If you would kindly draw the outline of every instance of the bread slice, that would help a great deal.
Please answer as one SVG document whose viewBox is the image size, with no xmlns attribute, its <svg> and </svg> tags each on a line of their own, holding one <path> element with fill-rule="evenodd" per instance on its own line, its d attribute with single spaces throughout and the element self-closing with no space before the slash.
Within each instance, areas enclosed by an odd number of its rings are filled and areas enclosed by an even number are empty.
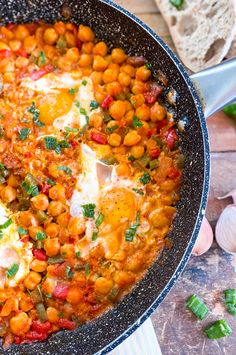
<svg viewBox="0 0 236 355">
<path fill-rule="evenodd" d="M 236 57 L 236 37 L 235 37 L 228 52 L 226 56 L 227 59 L 232 59 L 230 58 Z"/>
<path fill-rule="evenodd" d="M 236 32 L 236 0 L 185 0 L 180 10 L 176 9 L 170 2 L 170 0 L 155 0 L 168 26 L 179 56 L 185 65 L 191 70 L 195 72 L 219 63 L 226 56 Z"/>
</svg>

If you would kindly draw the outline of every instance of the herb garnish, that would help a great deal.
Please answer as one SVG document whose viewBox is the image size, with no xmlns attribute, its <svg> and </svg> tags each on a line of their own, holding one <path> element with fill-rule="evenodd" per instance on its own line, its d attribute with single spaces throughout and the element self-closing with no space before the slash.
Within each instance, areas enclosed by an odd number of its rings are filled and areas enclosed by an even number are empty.
<svg viewBox="0 0 236 355">
<path fill-rule="evenodd" d="M 7 271 L 7 278 L 11 278 L 15 276 L 19 269 L 19 265 L 17 264 L 13 264 Z"/>
<path fill-rule="evenodd" d="M 30 128 L 22 128 L 19 132 L 19 136 L 20 140 L 26 140 L 28 136 L 31 132 Z"/>
<path fill-rule="evenodd" d="M 133 188 L 131 189 L 138 194 L 143 195 L 144 195 L 144 193 L 141 189 Z"/>
<path fill-rule="evenodd" d="M 44 232 L 40 231 L 36 233 L 36 240 L 44 240 L 46 236 Z"/>
<path fill-rule="evenodd" d="M 150 182 L 151 178 L 149 174 L 150 173 L 145 172 L 140 178 L 139 181 L 145 185 Z"/>
<path fill-rule="evenodd" d="M 131 225 L 129 229 L 126 230 L 125 235 L 125 240 L 131 242 L 135 236 L 137 231 L 138 226 L 140 226 L 140 212 L 138 212 L 136 216 L 136 222 L 132 225 Z"/>
<path fill-rule="evenodd" d="M 184 0 L 169 0 L 169 1 L 173 6 L 177 8 L 177 10 L 180 10 L 182 7 L 184 3 Z"/>
<path fill-rule="evenodd" d="M 80 206 L 82 207 L 84 216 L 90 218 L 94 218 L 94 211 L 96 207 L 96 205 L 94 204 L 85 204 Z"/>
<path fill-rule="evenodd" d="M 92 241 L 95 241 L 96 240 L 98 236 L 98 232 L 93 232 L 92 235 Z"/>
<path fill-rule="evenodd" d="M 138 128 L 139 128 L 143 126 L 143 123 L 139 120 L 137 116 L 133 116 L 132 123 L 133 127 Z"/>
<path fill-rule="evenodd" d="M 90 103 L 90 106 L 91 110 L 90 108 L 91 111 L 98 108 L 99 106 L 98 102 L 97 102 L 94 100 L 93 99 Z"/>
<path fill-rule="evenodd" d="M 83 86 L 86 86 L 87 85 L 87 81 L 85 80 L 83 80 L 82 83 Z"/>
<path fill-rule="evenodd" d="M 39 194 L 39 192 L 36 180 L 33 175 L 29 174 L 27 174 L 24 180 L 21 185 L 28 195 L 35 196 Z"/>
<path fill-rule="evenodd" d="M 46 181 L 49 185 L 54 186 L 56 184 L 52 179 L 48 178 L 47 179 Z"/>
<path fill-rule="evenodd" d="M 48 137 L 44 137 L 44 144 L 47 149 L 54 150 L 56 148 L 57 144 L 57 139 L 55 137 L 51 136 L 46 136 Z"/>
<path fill-rule="evenodd" d="M 90 273 L 90 265 L 87 263 L 85 266 L 85 274 L 87 277 Z"/>
<path fill-rule="evenodd" d="M 69 94 L 74 95 L 78 92 L 78 88 L 70 88 L 68 91 Z"/>
<path fill-rule="evenodd" d="M 41 66 L 45 65 L 46 63 L 46 57 L 44 52 L 42 51 L 41 50 L 39 56 L 38 61 L 38 65 Z"/>
<path fill-rule="evenodd" d="M 28 109 L 28 113 L 29 112 L 33 114 L 33 120 L 37 126 L 42 127 L 46 126 L 42 123 L 39 119 L 40 112 L 36 107 L 34 100 L 31 105 Z"/>
<path fill-rule="evenodd" d="M 70 168 L 66 166 L 62 165 L 63 166 L 58 166 L 57 169 L 58 170 L 66 172 L 69 176 L 70 174 L 71 176 L 72 172 L 71 168 Z"/>
<path fill-rule="evenodd" d="M 12 219 L 8 219 L 7 221 L 0 225 L 0 230 L 8 228 L 13 222 L 12 223 Z"/>
<path fill-rule="evenodd" d="M 96 227 L 98 228 L 102 223 L 104 219 L 104 215 L 101 213 L 100 212 L 95 222 Z"/>
<path fill-rule="evenodd" d="M 21 227 L 18 227 L 18 232 L 19 234 L 24 235 L 28 234 L 28 231 L 25 229 Z"/>
</svg>

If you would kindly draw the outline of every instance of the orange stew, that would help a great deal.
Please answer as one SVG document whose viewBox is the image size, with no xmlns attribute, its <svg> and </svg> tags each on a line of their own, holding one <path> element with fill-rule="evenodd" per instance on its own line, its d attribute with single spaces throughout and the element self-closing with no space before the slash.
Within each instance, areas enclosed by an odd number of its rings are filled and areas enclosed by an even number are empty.
<svg viewBox="0 0 236 355">
<path fill-rule="evenodd" d="M 63 329 L 72 330 L 104 312 L 122 297 L 142 276 L 163 248 L 171 244 L 166 238 L 176 211 L 176 205 L 184 160 L 179 148 L 179 139 L 175 129 L 175 122 L 169 106 L 164 104 L 165 80 L 155 78 L 149 65 L 143 57 L 130 57 L 120 48 L 109 49 L 106 43 L 98 40 L 88 26 L 57 22 L 53 25 L 40 22 L 21 25 L 10 24 L 0 28 L 0 240 L 0 335 L 5 345 L 45 340 L 50 333 Z"/>
</svg>

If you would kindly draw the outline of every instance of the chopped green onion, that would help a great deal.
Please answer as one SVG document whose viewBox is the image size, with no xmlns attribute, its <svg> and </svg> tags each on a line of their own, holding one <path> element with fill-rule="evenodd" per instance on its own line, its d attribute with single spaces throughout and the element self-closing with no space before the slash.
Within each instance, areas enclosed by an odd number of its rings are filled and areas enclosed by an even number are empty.
<svg viewBox="0 0 236 355">
<path fill-rule="evenodd" d="M 30 128 L 22 128 L 19 132 L 19 136 L 20 140 L 26 140 L 29 135 L 31 132 Z"/>
<path fill-rule="evenodd" d="M 13 264 L 7 271 L 6 276 L 7 274 L 7 278 L 9 278 L 9 279 L 15 276 L 19 269 L 19 265 L 17 264 Z"/>
<path fill-rule="evenodd" d="M 232 330 L 229 326 L 227 322 L 224 320 L 218 320 L 211 324 L 211 325 L 204 329 L 204 333 L 206 334 L 209 339 L 218 339 L 223 337 L 228 336 L 232 334 Z"/>
<path fill-rule="evenodd" d="M 45 322 L 48 318 L 47 319 L 47 315 L 45 307 L 43 303 L 37 303 L 39 304 L 35 304 L 37 305 L 35 306 L 40 320 L 41 322 Z"/>
<path fill-rule="evenodd" d="M 78 92 L 78 88 L 70 88 L 68 91 L 69 94 L 74 95 Z"/>
<path fill-rule="evenodd" d="M 85 204 L 80 206 L 82 207 L 84 216 L 90 218 L 94 218 L 94 213 L 95 213 L 94 211 L 96 207 L 96 205 L 94 204 Z"/>
<path fill-rule="evenodd" d="M 60 255 L 55 255 L 57 256 L 50 257 L 47 259 L 47 263 L 49 264 L 53 264 L 62 263 L 66 260 Z"/>
<path fill-rule="evenodd" d="M 85 266 L 85 274 L 87 277 L 90 273 L 90 265 L 87 263 Z"/>
<path fill-rule="evenodd" d="M 66 266 L 66 272 L 65 270 L 66 276 L 68 279 L 72 279 L 74 274 L 74 272 L 72 271 L 70 266 Z"/>
<path fill-rule="evenodd" d="M 30 195 L 35 196 L 39 194 L 39 192 L 36 180 L 31 174 L 27 174 L 24 180 L 21 185 L 28 195 Z"/>
<path fill-rule="evenodd" d="M 62 140 L 58 142 L 59 146 L 62 148 L 70 148 L 71 147 L 67 140 Z"/>
<path fill-rule="evenodd" d="M 109 133 L 112 133 L 117 129 L 120 127 L 118 125 L 114 125 L 110 127 L 105 128 L 107 129 L 105 130 Z"/>
<path fill-rule="evenodd" d="M 48 136 L 44 138 L 44 144 L 47 149 L 54 150 L 56 148 L 57 144 L 57 139 L 55 137 L 51 136 Z"/>
<path fill-rule="evenodd" d="M 75 254 L 76 258 L 79 258 L 81 254 L 81 252 L 80 251 L 76 251 Z"/>
<path fill-rule="evenodd" d="M 98 232 L 93 232 L 92 235 L 92 241 L 95 241 L 96 240 L 98 236 Z"/>
<path fill-rule="evenodd" d="M 225 109 L 223 110 L 225 114 L 231 117 L 236 118 L 236 103 L 234 103 L 229 105 L 223 108 Z"/>
<path fill-rule="evenodd" d="M 152 68 L 152 64 L 150 63 L 146 63 L 145 66 L 147 69 L 151 69 Z"/>
<path fill-rule="evenodd" d="M 52 179 L 48 178 L 47 179 L 46 181 L 49 185 L 54 186 L 56 184 Z"/>
<path fill-rule="evenodd" d="M 75 103 L 75 105 L 78 109 L 80 106 L 80 102 L 76 100 Z"/>
<path fill-rule="evenodd" d="M 6 229 L 7 228 L 13 223 L 12 219 L 8 219 L 7 221 L 0 225 L 0 230 Z"/>
<path fill-rule="evenodd" d="M 128 160 L 132 162 L 136 160 L 135 159 L 131 154 L 128 158 Z"/>
<path fill-rule="evenodd" d="M 28 233 L 29 232 L 25 229 L 21 227 L 18 227 L 18 233 L 21 235 L 27 235 Z"/>
<path fill-rule="evenodd" d="M 46 236 L 44 232 L 40 231 L 38 232 L 37 232 L 36 236 L 36 240 L 40 240 L 40 241 L 45 239 Z"/>
<path fill-rule="evenodd" d="M 198 319 L 202 320 L 205 318 L 209 311 L 206 305 L 194 294 L 188 298 L 186 302 L 186 307 L 193 312 L 193 313 Z"/>
<path fill-rule="evenodd" d="M 234 289 L 228 289 L 224 291 L 225 297 L 225 304 L 228 312 L 233 315 L 236 315 L 236 290 Z"/>
<path fill-rule="evenodd" d="M 126 230 L 125 235 L 125 240 L 129 242 L 133 241 L 134 238 L 136 234 L 137 230 L 137 229 L 140 225 L 140 212 L 138 212 L 136 218 L 136 222 L 132 225 L 131 225 L 129 229 Z"/>
<path fill-rule="evenodd" d="M 97 102 L 94 100 L 93 99 L 90 103 L 90 106 L 91 110 L 90 108 L 91 111 L 98 108 L 99 106 L 98 102 Z"/>
<path fill-rule="evenodd" d="M 84 108 L 80 108 L 80 110 L 79 110 L 81 114 L 86 115 L 87 115 L 87 113 L 85 109 Z"/>
<path fill-rule="evenodd" d="M 132 123 L 133 127 L 138 128 L 139 128 L 143 126 L 143 123 L 139 120 L 137 116 L 133 116 Z"/>
<path fill-rule="evenodd" d="M 55 149 L 55 153 L 58 154 L 62 153 L 61 152 L 61 148 L 58 144 Z"/>
<path fill-rule="evenodd" d="M 150 170 L 153 170 L 158 167 L 159 163 L 158 159 L 153 159 L 155 160 L 151 160 L 149 163 Z"/>
<path fill-rule="evenodd" d="M 133 188 L 132 189 L 133 191 L 141 195 L 144 195 L 144 193 L 141 189 Z"/>
<path fill-rule="evenodd" d="M 65 172 L 69 175 L 73 174 L 72 173 L 72 172 L 71 168 L 70 168 L 66 166 L 62 165 L 63 166 L 59 166 L 58 165 L 57 170 L 60 170 Z"/>
<path fill-rule="evenodd" d="M 36 107 L 34 100 L 31 105 L 28 109 L 28 113 L 29 112 L 33 114 L 33 120 L 37 126 L 42 127 L 46 126 L 42 123 L 39 119 L 40 112 Z"/>
<path fill-rule="evenodd" d="M 85 80 L 83 80 L 82 83 L 83 86 L 86 86 L 87 85 L 87 81 Z"/>
<path fill-rule="evenodd" d="M 169 1 L 173 6 L 177 8 L 177 10 L 180 10 L 182 7 L 184 3 L 184 0 L 169 0 Z"/>
<path fill-rule="evenodd" d="M 44 52 L 42 51 L 40 51 L 38 61 L 38 65 L 41 66 L 45 65 L 46 63 L 46 57 Z"/>
<path fill-rule="evenodd" d="M 139 181 L 143 184 L 145 185 L 150 182 L 151 178 L 149 174 L 150 173 L 145 172 L 142 176 L 143 177 L 140 177 Z"/>
<path fill-rule="evenodd" d="M 98 228 L 102 223 L 104 219 L 104 215 L 101 213 L 100 212 L 95 222 L 96 227 Z"/>
<path fill-rule="evenodd" d="M 106 124 L 107 123 L 112 120 L 112 117 L 106 112 L 104 112 L 103 120 Z"/>
</svg>

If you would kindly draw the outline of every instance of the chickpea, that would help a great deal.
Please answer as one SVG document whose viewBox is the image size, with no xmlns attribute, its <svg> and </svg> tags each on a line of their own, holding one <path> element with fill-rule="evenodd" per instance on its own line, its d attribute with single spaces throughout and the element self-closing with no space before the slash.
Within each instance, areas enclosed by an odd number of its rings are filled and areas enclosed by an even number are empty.
<svg viewBox="0 0 236 355">
<path fill-rule="evenodd" d="M 93 69 L 97 71 L 103 71 L 108 67 L 108 63 L 102 56 L 96 55 L 94 56 L 93 65 Z"/>
<path fill-rule="evenodd" d="M 138 107 L 143 105 L 145 103 L 145 99 L 143 95 L 144 94 L 138 94 L 131 96 L 131 100 L 130 98 L 131 104 L 132 104 L 134 108 L 138 108 Z"/>
<path fill-rule="evenodd" d="M 100 128 L 102 126 L 103 122 L 103 115 L 100 113 L 94 113 L 90 116 L 89 121 L 89 125 L 95 128 Z"/>
<path fill-rule="evenodd" d="M 8 39 L 6 40 L 10 40 L 14 38 L 14 34 L 11 32 L 13 31 L 11 31 L 5 27 L 1 27 L 1 31 L 3 35 Z"/>
<path fill-rule="evenodd" d="M 122 63 L 126 60 L 127 56 L 124 51 L 120 48 L 114 48 L 111 53 L 112 61 L 117 64 L 121 64 Z"/>
<path fill-rule="evenodd" d="M 176 184 L 175 183 L 173 180 L 169 179 L 170 180 L 167 180 L 162 183 L 161 182 L 160 189 L 162 191 L 171 192 L 175 187 Z"/>
<path fill-rule="evenodd" d="M 111 83 L 117 80 L 118 74 L 119 72 L 116 70 L 109 68 L 105 70 L 103 74 L 102 79 L 105 84 L 110 83 Z"/>
<path fill-rule="evenodd" d="M 22 25 L 18 25 L 16 31 L 15 30 L 15 35 L 16 39 L 23 40 L 27 37 L 30 36 L 30 32 L 29 31 L 26 27 L 27 26 Z"/>
<path fill-rule="evenodd" d="M 95 92 L 94 97 L 95 95 L 95 100 L 100 104 L 102 103 L 105 98 L 107 94 L 101 86 L 98 86 Z"/>
<path fill-rule="evenodd" d="M 124 73 L 121 72 L 118 77 L 118 79 L 119 83 L 123 86 L 129 86 L 131 82 L 131 78 L 128 74 Z"/>
<path fill-rule="evenodd" d="M 68 47 L 76 47 L 76 37 L 71 32 L 67 31 L 66 30 L 65 37 L 67 44 Z"/>
<path fill-rule="evenodd" d="M 31 320 L 25 312 L 22 312 L 18 314 L 10 319 L 10 324 L 11 332 L 16 335 L 19 336 L 24 334 L 28 332 L 30 328 L 31 324 Z"/>
<path fill-rule="evenodd" d="M 83 299 L 83 293 L 80 287 L 76 286 L 71 286 L 68 293 L 66 300 L 71 304 L 75 304 L 75 305 L 80 303 Z"/>
<path fill-rule="evenodd" d="M 64 35 L 66 30 L 66 24 L 64 22 L 60 21 L 59 21 L 55 23 L 54 26 L 54 27 L 56 31 L 59 35 Z"/>
<path fill-rule="evenodd" d="M 125 102 L 126 108 L 126 112 L 133 110 L 131 103 L 127 100 L 123 101 Z"/>
<path fill-rule="evenodd" d="M 32 226 L 37 226 L 38 224 L 37 218 L 30 212 L 28 211 L 21 211 L 19 215 L 19 224 L 27 227 Z"/>
<path fill-rule="evenodd" d="M 59 57 L 57 60 L 56 64 L 58 67 L 59 68 L 63 70 L 64 71 L 71 72 L 72 68 L 72 64 L 71 60 L 66 57 Z M 46 123 L 47 125 L 46 119 L 44 123 Z"/>
<path fill-rule="evenodd" d="M 70 48 L 69 48 L 66 53 L 66 57 L 70 60 L 71 60 L 72 63 L 76 63 L 79 59 L 79 57 L 80 57 L 78 48 L 74 47 Z"/>
<path fill-rule="evenodd" d="M 4 75 L 4 81 L 8 82 L 9 83 L 13 83 L 15 80 L 15 76 L 13 72 L 5 72 Z"/>
<path fill-rule="evenodd" d="M 9 46 L 12 51 L 18 51 L 21 47 L 21 41 L 19 40 L 13 40 L 9 41 Z"/>
<path fill-rule="evenodd" d="M 166 226 L 169 226 L 170 222 L 170 221 L 161 211 L 161 209 L 156 209 L 151 212 L 149 216 L 149 220 L 154 227 L 158 228 L 162 228 Z"/>
<path fill-rule="evenodd" d="M 24 57 L 18 57 L 15 61 L 15 65 L 17 68 L 21 68 L 26 67 L 29 63 L 29 59 Z"/>
<path fill-rule="evenodd" d="M 16 198 L 17 193 L 16 189 L 11 186 L 7 186 L 3 188 L 1 192 L 1 197 L 4 202 L 9 203 L 15 200 Z"/>
<path fill-rule="evenodd" d="M 127 125 L 131 125 L 132 121 L 133 121 L 133 117 L 135 113 L 135 111 L 133 110 L 128 111 L 125 115 L 125 120 L 127 124 Z"/>
<path fill-rule="evenodd" d="M 30 271 L 30 272 L 26 277 L 24 281 L 24 285 L 27 289 L 31 290 L 35 289 L 37 285 L 41 282 L 41 275 L 38 273 L 34 271 Z"/>
<path fill-rule="evenodd" d="M 132 78 L 135 76 L 135 68 L 132 66 L 128 64 L 127 65 L 123 65 L 120 69 L 120 71 L 127 74 Z"/>
<path fill-rule="evenodd" d="M 28 297 L 25 299 L 21 299 L 19 305 L 21 310 L 25 312 L 27 312 L 33 308 L 34 306 L 32 302 L 31 303 L 31 299 L 32 298 Z"/>
<path fill-rule="evenodd" d="M 145 264 L 145 260 L 142 251 L 138 251 L 132 255 L 128 257 L 126 265 L 126 268 L 128 271 L 139 272 Z"/>
<path fill-rule="evenodd" d="M 59 36 L 58 35 L 58 34 L 54 28 L 47 28 L 44 33 L 43 38 L 46 43 L 50 45 L 51 45 L 55 44 Z"/>
<path fill-rule="evenodd" d="M 151 107 L 150 112 L 150 117 L 152 122 L 155 122 L 163 120 L 166 116 L 166 111 L 164 107 L 162 106 L 157 102 Z"/>
<path fill-rule="evenodd" d="M 109 280 L 104 277 L 100 277 L 96 279 L 94 287 L 95 287 L 95 292 L 103 295 L 107 295 L 111 290 L 113 285 L 113 281 L 111 280 Z"/>
<path fill-rule="evenodd" d="M 68 225 L 70 218 L 70 214 L 66 212 L 63 213 L 57 217 L 57 223 L 58 223 L 60 227 L 62 227 L 66 228 Z"/>
<path fill-rule="evenodd" d="M 112 96 L 115 96 L 121 93 L 122 92 L 122 88 L 119 82 L 117 81 L 116 81 L 106 84 L 106 89 L 108 94 Z"/>
<path fill-rule="evenodd" d="M 56 178 L 58 178 L 60 174 L 60 171 L 56 168 L 59 167 L 55 164 L 50 164 L 48 167 L 49 174 L 53 177 Z"/>
<path fill-rule="evenodd" d="M 109 137 L 108 139 L 108 143 L 112 146 L 116 147 L 120 146 L 121 142 L 121 137 L 120 135 L 116 133 L 112 133 Z"/>
<path fill-rule="evenodd" d="M 120 287 L 124 288 L 133 283 L 135 279 L 135 277 L 133 273 L 128 271 L 116 271 L 114 276 L 114 280 Z"/>
<path fill-rule="evenodd" d="M 45 231 L 46 231 L 47 236 L 52 237 L 50 238 L 54 238 L 57 237 L 59 232 L 59 228 L 58 224 L 54 223 L 49 223 L 47 226 Z"/>
<path fill-rule="evenodd" d="M 93 42 L 95 37 L 93 32 L 90 27 L 86 26 L 85 26 L 81 24 L 79 27 L 78 32 L 78 36 L 79 40 L 81 40 L 83 42 Z"/>
<path fill-rule="evenodd" d="M 148 121 L 150 117 L 150 108 L 145 104 L 143 104 L 137 108 L 135 112 L 135 114 L 140 120 L 144 121 Z"/>
<path fill-rule="evenodd" d="M 40 194 L 36 196 L 35 195 L 32 199 L 31 197 L 31 201 L 33 206 L 36 210 L 40 210 L 44 211 L 48 208 L 49 204 L 49 202 L 48 197 L 44 194 Z"/>
<path fill-rule="evenodd" d="M 60 250 L 60 246 L 59 239 L 57 238 L 53 238 L 51 239 L 47 238 L 44 242 L 44 248 L 46 252 L 47 255 L 51 257 L 52 256 L 54 256 L 58 254 Z"/>
<path fill-rule="evenodd" d="M 67 242 L 67 244 L 65 243 L 64 245 L 60 247 L 60 254 L 62 255 L 67 257 L 65 258 L 73 259 L 75 256 L 75 248 L 73 244 L 69 244 Z"/>
<path fill-rule="evenodd" d="M 49 197 L 53 200 L 64 202 L 66 198 L 65 197 L 65 189 L 63 185 L 57 183 L 52 187 L 49 190 Z"/>
<path fill-rule="evenodd" d="M 103 57 L 107 55 L 108 49 L 108 48 L 105 42 L 101 41 L 102 42 L 98 42 L 93 48 L 93 51 L 94 55 L 98 55 Z"/>
<path fill-rule="evenodd" d="M 59 201 L 51 201 L 48 207 L 48 212 L 51 216 L 55 217 L 58 216 L 65 210 L 65 206 Z"/>
<path fill-rule="evenodd" d="M 145 66 L 142 66 L 138 68 L 136 72 L 136 79 L 140 81 L 144 81 L 144 82 L 148 80 L 149 79 L 151 75 L 151 71 Z"/>
<path fill-rule="evenodd" d="M 35 240 L 36 240 L 36 237 L 37 233 L 41 232 L 43 231 L 42 227 L 38 226 L 29 226 L 28 230 L 29 232 L 30 237 Z"/>
<path fill-rule="evenodd" d="M 68 225 L 68 230 L 71 235 L 77 235 L 82 234 L 85 230 L 85 222 L 84 218 L 78 217 L 71 217 L 71 218 Z"/>
<path fill-rule="evenodd" d="M 129 176 L 130 172 L 130 169 L 128 164 L 124 163 L 120 163 L 117 167 L 116 169 L 118 176 Z"/>
<path fill-rule="evenodd" d="M 88 54 L 81 54 L 78 64 L 79 66 L 83 68 L 85 67 L 89 67 L 92 63 L 92 57 Z"/>
<path fill-rule="evenodd" d="M 136 159 L 138 159 L 142 157 L 144 153 L 144 147 L 142 146 L 133 146 L 131 147 L 131 151 L 130 151 L 132 156 Z"/>
<path fill-rule="evenodd" d="M 19 186 L 19 181 L 17 177 L 12 174 L 10 174 L 9 178 L 7 180 L 7 184 L 10 186 L 15 188 Z"/>
<path fill-rule="evenodd" d="M 32 261 L 30 266 L 31 270 L 35 271 L 36 272 L 42 272 L 46 270 L 47 266 L 47 262 L 45 261 L 40 260 L 36 259 Z"/>
<path fill-rule="evenodd" d="M 147 91 L 148 91 L 149 87 L 147 83 L 141 82 L 143 81 L 134 80 L 133 84 L 132 85 L 132 93 L 136 95 L 137 94 L 141 94 Z"/>
<path fill-rule="evenodd" d="M 117 100 L 112 102 L 109 107 L 109 113 L 113 119 L 114 118 L 115 120 L 119 120 L 123 118 L 125 114 L 126 110 L 126 106 L 124 102 L 125 101 Z"/>
<path fill-rule="evenodd" d="M 94 43 L 92 42 L 85 42 L 82 44 L 81 51 L 81 52 L 87 54 L 91 54 L 93 53 Z"/>
<path fill-rule="evenodd" d="M 23 45 L 26 52 L 30 54 L 31 53 L 34 51 L 37 45 L 36 39 L 35 36 L 29 36 L 24 39 L 24 41 Z"/>
<path fill-rule="evenodd" d="M 104 73 L 97 71 L 93 71 L 91 75 L 91 78 L 94 84 L 97 85 L 101 84 L 103 79 L 102 80 L 103 74 Z"/>
<path fill-rule="evenodd" d="M 48 320 L 51 323 L 57 323 L 59 319 L 58 315 L 59 313 L 59 312 L 56 308 L 52 307 L 48 307 L 46 311 Z"/>
<path fill-rule="evenodd" d="M 134 130 L 129 132 L 128 132 L 124 138 L 124 145 L 128 146 L 132 146 L 137 144 L 141 139 L 141 136 L 137 133 L 138 132 Z"/>
</svg>

